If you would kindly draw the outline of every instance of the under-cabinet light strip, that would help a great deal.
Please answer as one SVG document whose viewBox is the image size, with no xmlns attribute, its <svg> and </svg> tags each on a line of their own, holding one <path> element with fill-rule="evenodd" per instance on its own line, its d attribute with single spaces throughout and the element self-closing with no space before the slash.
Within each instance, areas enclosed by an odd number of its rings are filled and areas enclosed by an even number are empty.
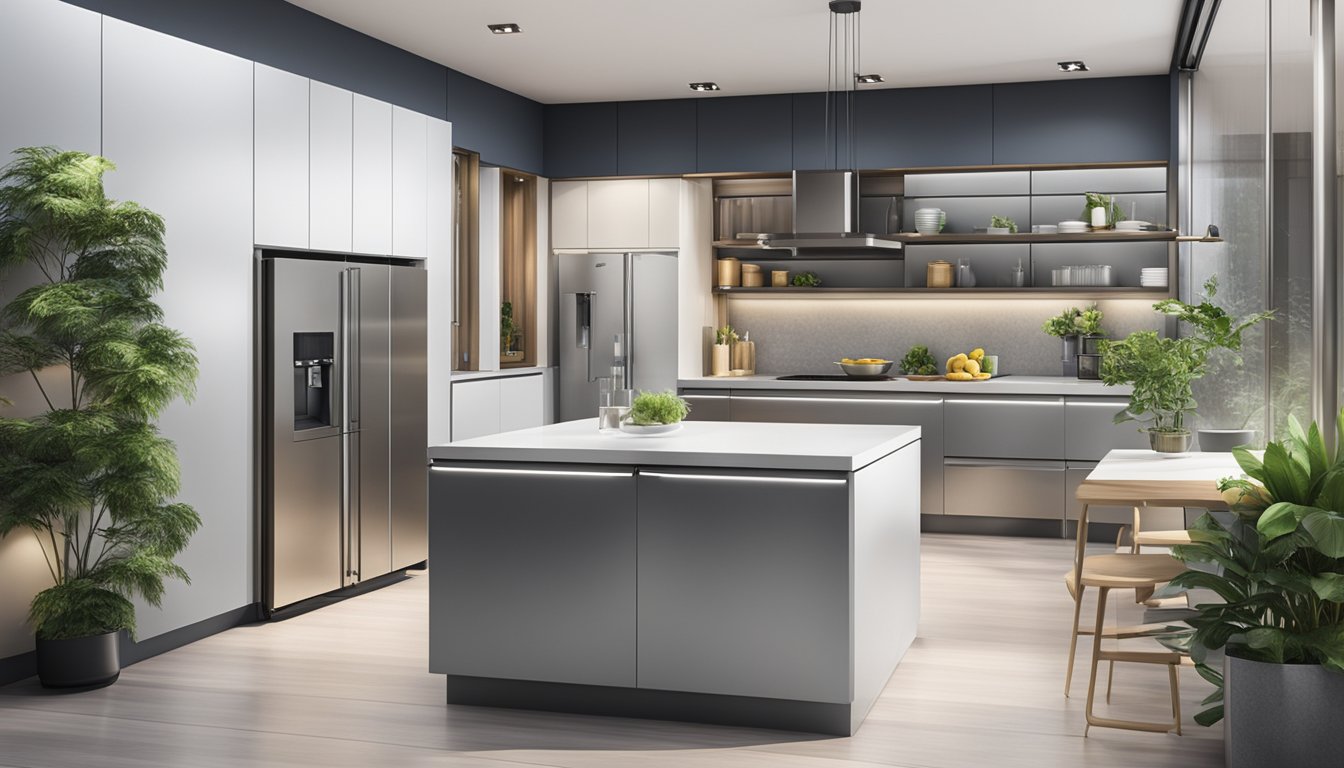
<svg viewBox="0 0 1344 768">
<path fill-rule="evenodd" d="M 672 473 L 664 473 L 643 471 L 641 476 L 671 479 L 687 479 L 744 482 L 778 483 L 821 484 L 844 484 L 849 481 L 844 478 L 809 478 L 766 476 L 728 475 Z"/>
<path fill-rule="evenodd" d="M 733 399 L 763 401 L 827 402 L 832 403 L 853 403 L 868 404 L 872 403 L 892 405 L 915 404 L 937 404 L 945 401 L 938 399 L 877 399 L 825 397 L 785 396 L 767 396 L 733 395 Z"/>
<path fill-rule="evenodd" d="M 441 466 L 433 465 L 431 471 L 446 472 L 484 474 L 511 474 L 536 475 L 599 477 L 633 477 L 633 471 L 594 471 L 497 468 L 473 467 Z"/>
<path fill-rule="evenodd" d="M 955 397 L 946 401 L 952 403 L 982 404 L 989 405 L 1002 405 L 1006 404 L 1015 405 L 1058 406 L 1063 404 L 1063 400 L 1001 400 L 978 399 Z"/>
</svg>

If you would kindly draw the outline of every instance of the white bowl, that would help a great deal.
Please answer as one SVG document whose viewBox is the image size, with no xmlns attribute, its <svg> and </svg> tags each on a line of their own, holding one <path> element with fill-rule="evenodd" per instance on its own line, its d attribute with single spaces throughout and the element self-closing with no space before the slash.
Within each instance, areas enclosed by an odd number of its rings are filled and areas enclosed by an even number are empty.
<svg viewBox="0 0 1344 768">
<path fill-rule="evenodd" d="M 1082 221 L 1076 220 L 1060 221 L 1057 226 L 1061 229 L 1076 227 L 1087 227 L 1089 223 Z"/>
<path fill-rule="evenodd" d="M 663 436 L 680 430 L 683 426 L 683 422 L 678 422 L 670 424 L 642 425 L 638 425 L 627 422 L 622 422 L 619 427 L 621 432 L 635 436 L 646 437 Z"/>
</svg>

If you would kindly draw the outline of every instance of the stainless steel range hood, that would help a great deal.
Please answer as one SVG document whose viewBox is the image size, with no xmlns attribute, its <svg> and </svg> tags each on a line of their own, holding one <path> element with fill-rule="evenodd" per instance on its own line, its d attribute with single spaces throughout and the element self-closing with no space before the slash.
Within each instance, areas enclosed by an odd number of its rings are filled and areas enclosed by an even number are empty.
<svg viewBox="0 0 1344 768">
<path fill-rule="evenodd" d="M 858 177 L 854 171 L 847 170 L 793 171 L 793 219 L 795 231 L 790 233 L 740 233 L 738 239 L 754 239 L 763 248 L 792 250 L 810 255 L 824 255 L 830 253 L 879 252 L 891 257 L 902 248 L 902 242 L 894 236 L 858 232 Z"/>
</svg>

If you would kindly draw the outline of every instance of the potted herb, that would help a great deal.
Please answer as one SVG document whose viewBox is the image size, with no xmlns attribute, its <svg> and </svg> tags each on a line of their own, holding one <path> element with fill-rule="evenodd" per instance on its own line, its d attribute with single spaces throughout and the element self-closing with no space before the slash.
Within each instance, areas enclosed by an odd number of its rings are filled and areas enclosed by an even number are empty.
<svg viewBox="0 0 1344 768">
<path fill-rule="evenodd" d="M 516 349 L 519 333 L 514 319 L 512 302 L 504 300 L 501 304 L 500 319 L 500 348 L 501 362 L 513 363 L 521 361 L 525 353 L 520 350 Z"/>
<path fill-rule="evenodd" d="M 1086 222 L 1095 228 L 1113 228 L 1116 222 L 1122 221 L 1126 218 L 1113 198 L 1113 196 L 1094 192 L 1086 192 L 1085 197 L 1085 206 L 1080 217 L 1082 221 Z M 1098 208 L 1102 209 L 1102 213 L 1094 217 L 1093 211 Z"/>
<path fill-rule="evenodd" d="M 908 375 L 933 376 L 940 372 L 936 360 L 925 345 L 913 345 L 899 364 L 901 373 Z"/>
<path fill-rule="evenodd" d="M 792 279 L 793 286 L 798 287 L 820 287 L 822 284 L 821 278 L 814 272 L 807 271 L 794 275 Z"/>
<path fill-rule="evenodd" d="M 1129 384 L 1132 388 L 1129 407 L 1115 416 L 1116 423 L 1133 420 L 1146 423 L 1152 447 L 1155 451 L 1182 452 L 1189 449 L 1192 437 L 1185 418 L 1196 408 L 1191 383 L 1204 375 L 1209 354 L 1215 350 L 1239 351 L 1245 330 L 1273 316 L 1272 311 L 1256 313 L 1242 318 L 1234 318 L 1209 301 L 1217 291 L 1217 278 L 1211 277 L 1204 285 L 1205 298 L 1198 306 L 1168 298 L 1153 305 L 1156 311 L 1189 323 L 1190 334 L 1179 338 L 1163 338 L 1155 331 L 1134 332 L 1121 341 L 1103 342 L 1102 382 L 1111 385 Z"/>
<path fill-rule="evenodd" d="M 638 426 L 653 426 L 677 424 L 684 420 L 690 409 L 689 404 L 671 390 L 663 392 L 642 392 L 635 397 L 627 418 L 628 422 Z"/>
<path fill-rule="evenodd" d="M 987 230 L 988 234 L 1016 234 L 1018 230 L 1017 226 L 1011 218 L 996 215 L 992 215 L 990 225 Z"/>
<path fill-rule="evenodd" d="M 738 340 L 738 335 L 731 326 L 725 325 L 715 331 L 715 342 L 712 348 L 711 365 L 711 376 L 724 376 L 729 374 L 731 358 L 730 354 L 732 344 Z"/>
<path fill-rule="evenodd" d="M 1055 336 L 1061 339 L 1062 351 L 1061 360 L 1064 376 L 1076 376 L 1078 367 L 1077 358 L 1080 337 L 1100 335 L 1102 312 L 1094 305 L 1086 310 L 1073 307 L 1063 310 L 1060 314 L 1047 319 L 1041 329 L 1048 335 Z"/>
<path fill-rule="evenodd" d="M 1085 354 L 1100 354 L 1100 342 L 1106 337 L 1101 325 L 1104 316 L 1099 308 L 1094 304 L 1092 306 L 1081 311 L 1075 319 L 1075 325 L 1080 339 L 1080 353 Z"/>
<path fill-rule="evenodd" d="M 46 148 L 25 148 L 0 175 L 0 269 L 29 264 L 42 280 L 17 294 L 0 312 L 0 375 L 27 374 L 46 401 L 46 410 L 30 417 L 0 416 L 0 535 L 27 529 L 40 541 L 53 585 L 33 598 L 28 616 L 36 632 L 37 667 L 42 684 L 55 688 L 111 684 L 119 675 L 118 634 L 135 628 L 134 596 L 158 606 L 168 578 L 188 579 L 174 560 L 201 522 L 192 507 L 172 500 L 179 490 L 179 468 L 173 444 L 158 434 L 154 420 L 173 399 L 192 397 L 198 365 L 191 342 L 161 322 L 163 311 L 153 300 L 166 268 L 163 219 L 136 204 L 106 199 L 101 176 L 114 166 L 101 157 Z M 38 374 L 53 367 L 68 372 L 57 378 Z"/>
<path fill-rule="evenodd" d="M 1169 592 L 1199 588 L 1214 591 L 1221 600 L 1197 605 L 1189 651 L 1201 675 L 1217 688 L 1203 703 L 1212 705 L 1194 718 L 1205 726 L 1225 717 L 1226 761 L 1233 768 L 1270 765 L 1338 765 L 1344 750 L 1344 730 L 1337 727 L 1338 715 L 1344 708 L 1344 414 L 1337 418 L 1335 449 L 1327 448 L 1317 424 L 1305 431 L 1290 417 L 1286 439 L 1268 444 L 1262 459 L 1241 447 L 1233 452 L 1246 477 L 1220 481 L 1219 486 L 1233 513 L 1203 516 L 1190 528 L 1191 544 L 1173 548 L 1176 557 L 1202 569 L 1185 572 L 1170 583 Z M 1225 650 L 1221 674 L 1209 654 Z"/>
</svg>

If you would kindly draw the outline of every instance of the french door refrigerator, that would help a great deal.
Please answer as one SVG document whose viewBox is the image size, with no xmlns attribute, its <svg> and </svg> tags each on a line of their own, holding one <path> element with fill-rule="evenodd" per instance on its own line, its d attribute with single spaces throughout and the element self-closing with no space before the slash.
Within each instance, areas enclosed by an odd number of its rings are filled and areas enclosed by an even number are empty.
<svg viewBox="0 0 1344 768">
<path fill-rule="evenodd" d="M 426 508 L 427 286 L 425 269 L 413 262 L 259 249 L 257 256 L 259 327 L 259 375 L 260 599 L 267 613 L 417 564 L 427 558 Z"/>
<path fill-rule="evenodd" d="M 563 422 L 597 416 L 598 378 L 611 375 L 619 353 L 629 388 L 644 391 L 676 390 L 678 353 L 677 332 L 678 285 L 677 254 L 673 252 L 632 251 L 628 252 L 558 252 L 560 417 Z M 620 336 L 620 353 L 615 339 Z"/>
</svg>

